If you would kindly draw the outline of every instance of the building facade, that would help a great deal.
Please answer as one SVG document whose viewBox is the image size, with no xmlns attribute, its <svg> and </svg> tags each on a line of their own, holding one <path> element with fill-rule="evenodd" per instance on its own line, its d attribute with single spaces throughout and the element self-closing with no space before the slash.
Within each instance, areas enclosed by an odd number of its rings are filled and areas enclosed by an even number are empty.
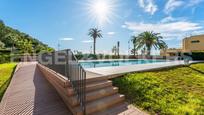
<svg viewBox="0 0 204 115">
<path fill-rule="evenodd" d="M 196 35 L 198 36 L 194 36 L 188 37 L 183 39 L 182 44 L 182 48 L 172 48 L 164 50 L 161 50 L 160 53 L 161 56 L 176 56 L 180 54 L 180 53 L 193 52 L 197 52 L 204 51 L 204 35 Z"/>
</svg>

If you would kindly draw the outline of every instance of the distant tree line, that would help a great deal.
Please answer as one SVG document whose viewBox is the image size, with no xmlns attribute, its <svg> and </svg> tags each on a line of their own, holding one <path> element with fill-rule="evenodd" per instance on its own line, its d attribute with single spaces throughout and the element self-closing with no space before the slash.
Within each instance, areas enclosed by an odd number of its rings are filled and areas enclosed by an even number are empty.
<svg viewBox="0 0 204 115">
<path fill-rule="evenodd" d="M 2 20 L 0 20 L 0 63 L 4 63 L 9 62 L 13 59 L 16 59 L 12 61 L 20 61 L 22 54 L 27 54 L 25 55 L 32 54 L 42 52 L 50 52 L 54 50 L 54 49 L 34 38 L 25 33 L 19 31 L 19 30 L 11 28 L 11 27 L 6 26 Z"/>
<path fill-rule="evenodd" d="M 34 53 L 38 53 L 42 51 L 46 51 L 45 52 L 49 51 L 53 51 L 53 48 L 49 47 L 48 45 L 44 44 L 38 40 L 32 37 L 25 33 L 19 31 L 19 30 L 11 28 L 11 27 L 6 26 L 2 20 L 0 20 L 0 50 L 4 50 L 9 49 L 12 51 L 13 50 L 17 50 L 21 53 L 30 53 L 28 54 Z"/>
</svg>

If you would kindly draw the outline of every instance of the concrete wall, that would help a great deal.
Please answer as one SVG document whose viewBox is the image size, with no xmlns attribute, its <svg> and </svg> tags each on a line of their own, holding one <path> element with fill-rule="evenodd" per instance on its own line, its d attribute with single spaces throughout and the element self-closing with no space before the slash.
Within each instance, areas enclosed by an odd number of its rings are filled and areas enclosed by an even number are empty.
<svg viewBox="0 0 204 115">
<path fill-rule="evenodd" d="M 160 51 L 160 55 L 163 56 L 175 56 L 179 53 L 177 52 L 191 52 L 200 51 L 204 51 L 204 35 L 196 35 L 198 36 L 193 36 L 183 39 L 182 46 L 182 47 L 183 48 L 179 49 L 174 48 L 165 50 L 166 51 L 162 50 Z"/>
<path fill-rule="evenodd" d="M 194 36 L 187 38 L 183 39 L 183 51 L 186 52 L 200 51 L 204 51 L 204 35 L 197 35 L 199 36 Z"/>
<path fill-rule="evenodd" d="M 181 49 L 168 49 L 166 50 L 161 50 L 160 53 L 161 56 L 175 56 L 179 54 L 177 53 L 184 51 Z"/>
</svg>

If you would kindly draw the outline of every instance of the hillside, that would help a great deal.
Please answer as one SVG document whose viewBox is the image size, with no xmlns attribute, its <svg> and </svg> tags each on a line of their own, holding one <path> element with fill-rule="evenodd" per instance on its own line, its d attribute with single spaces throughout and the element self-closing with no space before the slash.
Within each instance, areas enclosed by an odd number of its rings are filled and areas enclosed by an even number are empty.
<svg viewBox="0 0 204 115">
<path fill-rule="evenodd" d="M 47 51 L 51 51 L 54 49 L 48 46 L 49 45 L 44 44 L 38 40 L 32 37 L 25 33 L 21 32 L 20 31 L 7 26 L 0 20 L 0 50 L 5 49 L 14 49 L 18 51 L 20 52 L 18 53 L 38 53 L 42 51 L 47 52 Z"/>
</svg>

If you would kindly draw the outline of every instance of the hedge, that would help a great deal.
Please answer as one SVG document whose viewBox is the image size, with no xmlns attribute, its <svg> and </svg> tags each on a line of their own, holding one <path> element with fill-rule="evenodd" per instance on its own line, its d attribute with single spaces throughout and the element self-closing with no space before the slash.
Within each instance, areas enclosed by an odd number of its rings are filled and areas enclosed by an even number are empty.
<svg viewBox="0 0 204 115">
<path fill-rule="evenodd" d="M 193 52 L 191 53 L 184 53 L 185 56 L 189 56 L 194 60 L 204 60 L 204 52 Z"/>
</svg>

